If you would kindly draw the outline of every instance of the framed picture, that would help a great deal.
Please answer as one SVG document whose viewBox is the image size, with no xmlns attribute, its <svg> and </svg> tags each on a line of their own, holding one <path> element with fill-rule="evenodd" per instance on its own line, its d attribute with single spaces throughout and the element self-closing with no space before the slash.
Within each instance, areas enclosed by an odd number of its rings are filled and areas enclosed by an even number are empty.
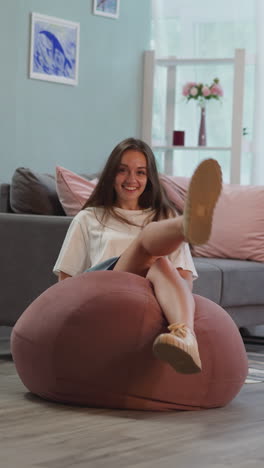
<svg viewBox="0 0 264 468">
<path fill-rule="evenodd" d="M 118 18 L 119 16 L 119 8 L 120 0 L 94 0 L 94 5 L 93 12 L 95 15 L 99 15 L 111 18 Z"/>
<path fill-rule="evenodd" d="M 30 56 L 30 69 L 29 74 L 30 78 L 72 85 L 78 85 L 79 48 L 80 23 L 68 21 L 54 17 L 47 16 L 36 13 L 32 13 L 31 18 L 31 33 Z"/>
</svg>

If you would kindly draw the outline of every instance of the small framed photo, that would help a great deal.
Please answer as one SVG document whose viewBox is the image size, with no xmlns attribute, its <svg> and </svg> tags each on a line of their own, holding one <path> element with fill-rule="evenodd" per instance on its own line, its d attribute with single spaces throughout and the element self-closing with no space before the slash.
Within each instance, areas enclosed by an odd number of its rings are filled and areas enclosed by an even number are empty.
<svg viewBox="0 0 264 468">
<path fill-rule="evenodd" d="M 30 55 L 30 69 L 29 74 L 30 78 L 55 82 L 72 85 L 78 85 L 79 49 L 80 24 L 75 22 L 65 20 L 36 13 L 31 13 L 31 32 Z"/>
<path fill-rule="evenodd" d="M 95 15 L 99 15 L 111 18 L 118 18 L 119 16 L 119 8 L 120 0 L 94 0 L 94 3 L 93 12 Z"/>
</svg>

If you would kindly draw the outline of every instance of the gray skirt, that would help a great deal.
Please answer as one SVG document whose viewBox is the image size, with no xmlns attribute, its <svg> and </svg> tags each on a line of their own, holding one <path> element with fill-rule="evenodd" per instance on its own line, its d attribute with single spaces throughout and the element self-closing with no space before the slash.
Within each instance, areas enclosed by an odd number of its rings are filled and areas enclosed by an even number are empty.
<svg viewBox="0 0 264 468">
<path fill-rule="evenodd" d="M 118 256 L 116 257 L 112 257 L 90 268 L 85 271 L 87 272 L 96 271 L 100 271 L 113 270 L 113 269 L 115 266 L 120 257 Z"/>
</svg>

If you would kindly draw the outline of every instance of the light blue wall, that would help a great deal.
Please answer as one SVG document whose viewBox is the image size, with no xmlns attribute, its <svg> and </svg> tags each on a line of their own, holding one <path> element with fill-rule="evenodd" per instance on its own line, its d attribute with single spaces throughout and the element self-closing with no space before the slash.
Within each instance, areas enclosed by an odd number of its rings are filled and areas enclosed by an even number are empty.
<svg viewBox="0 0 264 468">
<path fill-rule="evenodd" d="M 93 172 L 101 168 L 103 163 L 115 144 L 129 136 L 140 136 L 143 62 L 143 51 L 149 47 L 150 23 L 150 0 L 121 0 L 120 17 L 116 20 L 92 15 L 92 0 L 0 0 L 0 50 L 2 61 L 0 84 L 0 142 L 1 148 L 0 159 L 0 181 L 9 181 L 16 167 L 23 166 L 42 172 L 53 173 L 57 164 L 77 172 Z M 35 12 L 68 20 L 80 22 L 80 47 L 79 86 L 72 86 L 31 79 L 28 78 L 30 27 L 30 12 Z"/>
</svg>

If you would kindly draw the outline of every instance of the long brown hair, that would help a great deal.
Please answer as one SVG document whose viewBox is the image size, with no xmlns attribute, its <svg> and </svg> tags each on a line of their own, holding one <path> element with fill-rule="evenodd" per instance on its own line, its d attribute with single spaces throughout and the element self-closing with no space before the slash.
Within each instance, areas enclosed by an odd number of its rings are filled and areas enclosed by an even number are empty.
<svg viewBox="0 0 264 468">
<path fill-rule="evenodd" d="M 133 138 L 129 138 L 122 141 L 115 147 L 111 153 L 99 178 L 99 180 L 93 192 L 82 208 L 91 207 L 103 207 L 106 214 L 110 214 L 119 219 L 130 224 L 131 223 L 117 214 L 114 210 L 116 199 L 116 193 L 114 189 L 115 178 L 123 155 L 127 150 L 134 150 L 140 152 L 145 156 L 147 164 L 147 172 L 148 180 L 144 191 L 139 198 L 139 206 L 143 209 L 150 208 L 156 212 L 152 218 L 153 221 L 170 217 L 175 215 L 175 205 L 169 200 L 165 191 L 160 182 L 154 155 L 151 149 L 146 143 L 141 140 Z"/>
</svg>

